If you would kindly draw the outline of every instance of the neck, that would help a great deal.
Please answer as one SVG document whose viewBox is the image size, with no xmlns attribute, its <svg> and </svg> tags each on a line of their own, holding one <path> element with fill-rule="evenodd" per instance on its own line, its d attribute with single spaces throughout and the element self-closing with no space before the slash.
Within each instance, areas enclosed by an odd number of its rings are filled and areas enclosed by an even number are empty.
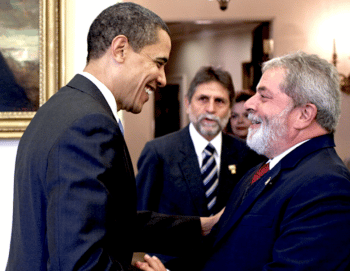
<svg viewBox="0 0 350 271">
<path fill-rule="evenodd" d="M 277 142 L 273 143 L 276 147 L 274 148 L 272 147 L 270 152 L 263 154 L 270 159 L 271 159 L 281 154 L 290 148 L 306 140 L 321 136 L 330 133 L 325 130 L 325 129 L 318 125 L 317 125 L 311 129 L 305 129 L 298 132 L 295 137 L 289 137 L 284 140 L 282 139 Z"/>
</svg>

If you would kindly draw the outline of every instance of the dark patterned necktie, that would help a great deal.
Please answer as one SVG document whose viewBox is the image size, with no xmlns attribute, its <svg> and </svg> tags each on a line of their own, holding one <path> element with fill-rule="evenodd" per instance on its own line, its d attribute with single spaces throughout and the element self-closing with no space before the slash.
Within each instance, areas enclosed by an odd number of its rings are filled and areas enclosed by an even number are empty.
<svg viewBox="0 0 350 271">
<path fill-rule="evenodd" d="M 207 205 L 210 215 L 213 215 L 213 209 L 215 205 L 217 196 L 217 189 L 219 181 L 218 176 L 218 170 L 214 156 L 215 148 L 209 143 L 203 152 L 205 153 L 201 169 L 202 180 L 204 185 L 206 197 L 207 197 Z"/>
</svg>

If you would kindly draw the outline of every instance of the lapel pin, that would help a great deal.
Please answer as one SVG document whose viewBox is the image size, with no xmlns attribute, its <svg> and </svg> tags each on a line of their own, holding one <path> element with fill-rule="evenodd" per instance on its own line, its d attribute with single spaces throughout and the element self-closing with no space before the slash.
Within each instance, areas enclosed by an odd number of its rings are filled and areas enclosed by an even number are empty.
<svg viewBox="0 0 350 271">
<path fill-rule="evenodd" d="M 231 172 L 231 174 L 236 174 L 236 165 L 229 165 L 228 168 Z"/>
<path fill-rule="evenodd" d="M 269 178 L 265 183 L 265 185 L 269 184 L 270 180 L 271 182 L 271 177 L 269 177 Z"/>
</svg>

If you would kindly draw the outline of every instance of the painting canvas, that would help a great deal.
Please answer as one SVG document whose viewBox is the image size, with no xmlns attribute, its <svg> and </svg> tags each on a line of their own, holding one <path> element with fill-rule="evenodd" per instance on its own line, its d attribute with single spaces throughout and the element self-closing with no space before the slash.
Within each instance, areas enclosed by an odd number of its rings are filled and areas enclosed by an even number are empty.
<svg viewBox="0 0 350 271">
<path fill-rule="evenodd" d="M 1 0 L 0 5 L 0 112 L 15 111 L 36 111 L 39 106 L 39 34 L 39 0 Z"/>
<path fill-rule="evenodd" d="M 20 138 L 36 112 L 58 89 L 64 82 L 64 64 L 65 25 L 64 14 L 65 0 L 0 0 L 0 138 Z"/>
</svg>

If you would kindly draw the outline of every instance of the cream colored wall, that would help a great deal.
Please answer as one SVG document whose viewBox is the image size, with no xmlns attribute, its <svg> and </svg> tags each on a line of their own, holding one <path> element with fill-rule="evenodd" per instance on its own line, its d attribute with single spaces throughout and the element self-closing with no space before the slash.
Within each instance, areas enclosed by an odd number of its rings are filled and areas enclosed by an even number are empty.
<svg viewBox="0 0 350 271">
<path fill-rule="evenodd" d="M 139 0 L 134 2 L 144 5 L 157 13 L 165 20 L 222 19 L 251 19 L 266 20 L 273 19 L 273 37 L 275 41 L 275 52 L 276 56 L 292 51 L 299 50 L 316 53 L 325 58 L 331 60 L 333 38 L 336 38 L 339 57 L 339 63 L 338 67 L 341 72 L 348 74 L 350 70 L 350 61 L 348 57 L 350 53 L 350 44 L 348 30 L 350 23 L 350 0 L 307 0 L 301 1 L 279 0 L 248 0 L 240 1 L 234 0 L 229 3 L 228 9 L 224 12 L 220 11 L 215 1 L 199 0 Z M 67 1 L 67 42 L 66 47 L 67 61 L 66 77 L 68 81 L 76 72 L 81 70 L 84 66 L 86 54 L 86 37 L 87 29 L 93 19 L 101 10 L 117 1 L 105 0 L 101 1 L 83 0 Z M 14 163 L 18 140 L 0 140 L 0 167 L 2 186 L 0 204 L 6 211 L 2 213 L 2 230 L 0 234 L 0 269 L 4 270 L 6 265 L 9 243 L 10 230 L 12 218 L 12 195 Z M 143 142 L 151 139 L 151 134 L 152 125 L 144 126 L 152 112 L 150 103 L 143 113 L 125 119 L 126 137 L 131 151 L 142 148 Z M 350 108 L 350 97 L 344 95 L 342 108 L 343 112 L 336 136 L 337 150 L 342 158 L 350 154 L 349 148 L 350 144 L 349 139 L 350 123 L 348 119 Z"/>
</svg>

